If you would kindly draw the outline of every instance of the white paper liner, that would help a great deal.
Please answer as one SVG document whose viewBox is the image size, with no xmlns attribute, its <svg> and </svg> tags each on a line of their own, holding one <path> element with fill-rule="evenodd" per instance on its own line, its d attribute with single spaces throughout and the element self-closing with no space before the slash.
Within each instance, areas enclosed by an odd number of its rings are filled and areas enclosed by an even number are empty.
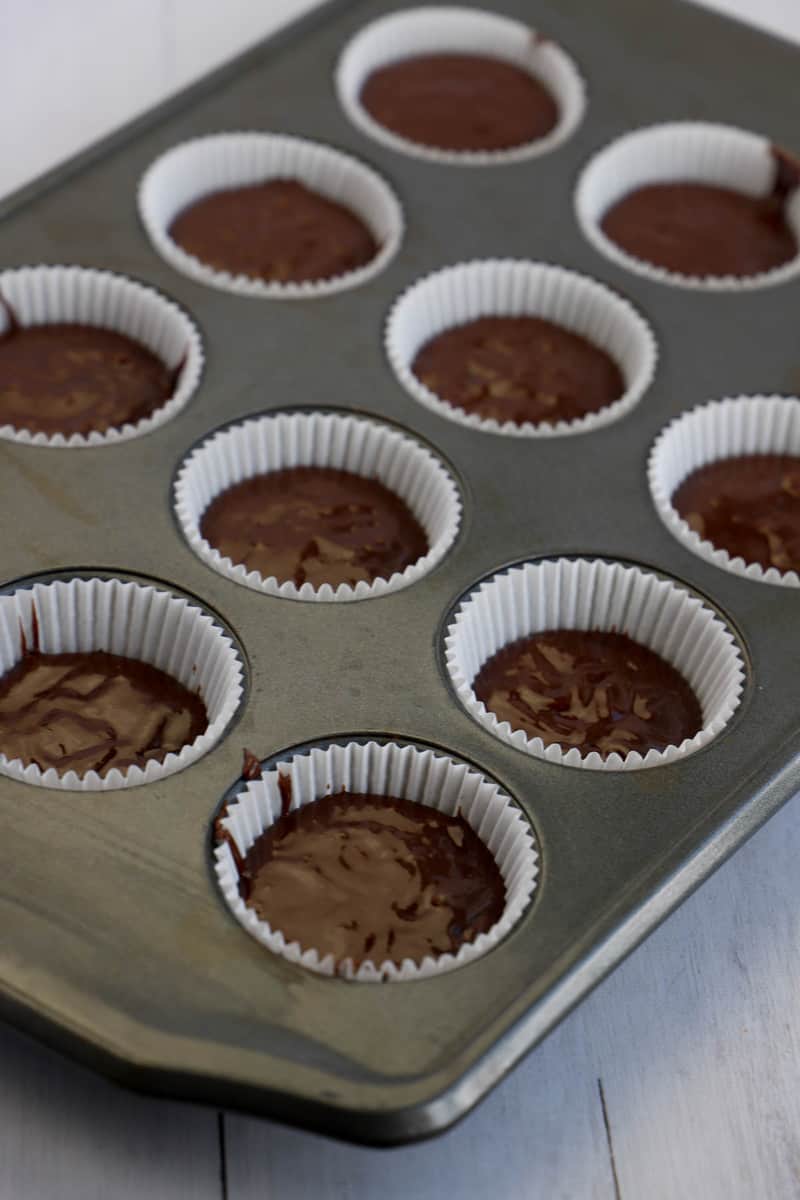
<svg viewBox="0 0 800 1200">
<path fill-rule="evenodd" d="M 377 597 L 405 588 L 429 573 L 444 557 L 458 534 L 462 504 L 457 486 L 442 461 L 417 441 L 384 424 L 344 414 L 325 412 L 287 412 L 250 419 L 213 435 L 191 454 L 180 469 L 175 486 L 175 513 L 190 547 L 209 567 L 235 582 L 273 596 L 302 601 L 345 602 Z M 202 516 L 216 495 L 252 476 L 301 466 L 331 467 L 378 480 L 405 502 L 428 536 L 429 551 L 422 557 L 391 577 L 333 587 L 327 583 L 316 589 L 308 581 L 299 588 L 291 581 L 279 582 L 274 576 L 266 577 L 224 556 L 203 537 L 200 528 Z"/>
<path fill-rule="evenodd" d="M 11 308 L 21 327 L 59 323 L 73 323 L 96 326 L 123 334 L 147 348 L 172 370 L 183 364 L 175 391 L 162 407 L 143 419 L 101 432 L 71 435 L 36 433 L 7 424 L 0 426 L 0 438 L 23 444 L 56 448 L 75 448 L 109 445 L 146 435 L 175 417 L 187 404 L 199 383 L 204 359 L 201 339 L 195 324 L 176 303 L 147 286 L 110 272 L 75 266 L 43 265 L 0 271 L 0 296 Z M 9 314 L 0 303 L 0 338 L 8 330 Z"/>
<path fill-rule="evenodd" d="M 656 510 L 669 531 L 692 552 L 726 571 L 751 580 L 790 587 L 800 587 L 800 577 L 795 570 L 781 571 L 773 566 L 765 570 L 759 563 L 749 563 L 710 542 L 691 529 L 672 504 L 672 496 L 683 481 L 693 472 L 703 466 L 722 459 L 755 454 L 800 455 L 800 399 L 775 396 L 743 396 L 709 403 L 677 417 L 661 433 L 654 444 L 648 461 L 648 481 Z"/>
<path fill-rule="evenodd" d="M 730 188 L 754 197 L 766 196 L 772 190 L 777 170 L 768 138 L 733 127 L 697 122 L 678 122 L 642 128 L 615 140 L 591 158 L 581 173 L 575 195 L 575 211 L 580 228 L 594 248 L 618 265 L 655 281 L 675 286 L 710 291 L 734 291 L 759 288 L 785 282 L 800 274 L 800 253 L 790 261 L 767 272 L 746 276 L 690 276 L 651 264 L 626 252 L 604 233 L 600 224 L 608 210 L 628 193 L 646 185 L 667 182 L 693 182 Z M 785 205 L 785 216 L 800 246 L 800 189 L 796 189 Z"/>
<path fill-rule="evenodd" d="M 365 134 L 396 151 L 441 164 L 464 166 L 495 166 L 523 161 L 549 152 L 564 143 L 581 123 L 586 107 L 585 85 L 574 62 L 559 46 L 521 22 L 494 13 L 472 8 L 431 6 L 401 10 L 372 22 L 353 37 L 342 52 L 334 78 L 339 101 L 349 120 Z M 556 126 L 544 137 L 512 148 L 492 151 L 460 151 L 427 147 L 390 131 L 373 118 L 360 102 L 360 93 L 369 75 L 379 68 L 404 58 L 441 53 L 476 54 L 504 60 L 528 72 L 551 93 L 560 111 Z"/>
<path fill-rule="evenodd" d="M 519 437 L 546 437 L 590 432 L 625 416 L 639 402 L 653 379 L 659 351 L 651 328 L 629 302 L 597 281 L 557 266 L 519 260 L 484 260 L 460 264 L 437 271 L 417 282 L 399 297 L 390 312 L 385 329 L 385 350 L 398 380 L 412 397 L 441 416 L 480 431 Z M 420 348 L 444 330 L 487 316 L 530 316 L 545 319 L 583 337 L 610 355 L 621 371 L 627 389 L 616 402 L 577 419 L 553 423 L 500 421 L 468 412 L 440 398 L 416 377 L 411 368 Z"/>
<path fill-rule="evenodd" d="M 44 771 L 0 753 L 0 774 L 37 786 L 64 790 L 103 791 L 149 784 L 184 769 L 207 753 L 220 738 L 239 705 L 242 694 L 242 665 L 231 641 L 210 616 L 184 598 L 131 581 L 92 578 L 40 583 L 0 598 L 0 676 L 12 669 L 24 657 L 23 634 L 26 647 L 50 654 L 101 651 L 146 662 L 162 670 L 202 697 L 210 719 L 206 731 L 177 753 L 169 753 L 161 763 L 151 759 L 144 769 L 134 765 L 123 772 L 115 768 L 102 777 L 93 770 L 79 777 L 73 769 L 61 775 L 53 767 Z"/>
<path fill-rule="evenodd" d="M 401 981 L 426 978 L 456 969 L 484 955 L 509 933 L 528 906 L 537 883 L 538 856 L 532 830 L 524 816 L 495 782 L 465 764 L 430 750 L 409 745 L 348 742 L 313 749 L 277 766 L 249 785 L 227 808 L 221 823 L 233 839 L 240 854 L 244 856 L 260 835 L 280 818 L 282 807 L 278 776 L 291 778 L 291 812 L 324 796 L 342 790 L 407 799 L 465 819 L 492 853 L 507 887 L 504 914 L 492 928 L 459 948 L 458 953 L 426 957 L 420 965 L 407 958 L 399 967 L 392 962 L 364 962 L 357 969 L 350 958 L 337 962 L 332 954 L 321 957 L 317 949 L 290 942 L 246 905 L 239 893 L 237 867 L 227 840 L 215 846 L 215 870 L 222 894 L 238 922 L 264 946 L 289 961 L 316 972 L 362 982 Z"/>
<path fill-rule="evenodd" d="M 655 767 L 687 757 L 712 740 L 727 724 L 738 705 L 745 673 L 738 645 L 728 628 L 701 600 L 670 581 L 636 568 L 599 560 L 556 559 L 527 563 L 489 578 L 462 603 L 448 629 L 445 642 L 447 667 L 457 696 L 469 713 L 496 737 L 537 758 L 567 766 L 608 771 Z M 624 634 L 650 648 L 678 670 L 693 689 L 702 709 L 703 727 L 694 737 L 660 751 L 612 753 L 604 759 L 596 750 L 584 756 L 576 746 L 566 751 L 500 721 L 476 696 L 472 684 L 483 664 L 504 646 L 532 634 L 561 628 L 613 631 Z"/>
<path fill-rule="evenodd" d="M 403 211 L 395 194 L 376 172 L 354 158 L 328 146 L 301 138 L 267 133 L 245 132 L 212 135 L 191 140 L 172 148 L 153 162 L 141 181 L 138 196 L 139 214 L 154 248 L 173 268 L 202 284 L 249 297 L 271 299 L 315 299 L 364 284 L 383 270 L 399 249 L 404 230 Z M 352 211 L 368 226 L 379 248 L 375 257 L 364 266 L 324 280 L 300 282 L 272 282 L 216 270 L 180 247 L 167 232 L 172 222 L 181 211 L 204 196 L 217 191 L 261 183 L 271 179 L 292 179 Z"/>
</svg>

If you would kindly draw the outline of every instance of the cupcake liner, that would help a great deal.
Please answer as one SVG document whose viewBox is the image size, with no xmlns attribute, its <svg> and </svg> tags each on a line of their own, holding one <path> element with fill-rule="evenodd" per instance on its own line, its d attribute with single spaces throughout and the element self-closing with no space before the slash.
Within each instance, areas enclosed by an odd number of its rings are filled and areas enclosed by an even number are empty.
<svg viewBox="0 0 800 1200">
<path fill-rule="evenodd" d="M 183 364 L 174 394 L 155 412 L 135 423 L 128 423 L 106 431 L 72 435 L 36 433 L 9 425 L 0 425 L 0 438 L 22 444 L 63 449 L 109 445 L 146 435 L 170 420 L 184 408 L 199 384 L 204 359 L 201 339 L 195 324 L 177 304 L 149 287 L 110 272 L 81 267 L 44 265 L 4 270 L 0 275 L 0 338 L 8 329 L 12 314 L 22 327 L 60 323 L 74 323 L 95 326 L 123 334 L 147 348 L 173 370 Z"/>
<path fill-rule="evenodd" d="M 574 62 L 559 46 L 522 23 L 495 13 L 471 8 L 433 6 L 401 10 L 370 23 L 351 39 L 343 51 L 336 70 L 335 84 L 340 104 L 351 122 L 369 137 L 396 151 L 437 163 L 461 166 L 492 166 L 520 162 L 547 153 L 564 143 L 581 123 L 586 105 L 585 85 Z M 528 72 L 548 89 L 558 104 L 559 119 L 549 135 L 510 149 L 491 151 L 458 151 L 428 147 L 396 134 L 377 122 L 360 103 L 360 92 L 369 75 L 377 69 L 404 58 L 440 53 L 474 54 L 504 60 Z"/>
<path fill-rule="evenodd" d="M 212 435 L 184 461 L 175 483 L 175 513 L 189 545 L 208 566 L 233 581 L 269 595 L 304 601 L 353 601 L 385 595 L 415 583 L 437 565 L 456 539 L 460 522 L 461 502 L 458 488 L 442 462 L 424 446 L 389 426 L 349 415 L 326 412 L 290 412 L 254 418 Z M 266 577 L 226 558 L 201 535 L 200 520 L 213 499 L 231 486 L 253 476 L 300 466 L 330 467 L 379 480 L 406 503 L 427 534 L 430 549 L 425 556 L 390 577 L 335 588 L 326 583 L 316 590 L 308 581 L 299 588 L 291 581 L 279 582 L 274 576 Z"/>
<path fill-rule="evenodd" d="M 399 967 L 389 960 L 378 965 L 367 961 L 357 968 L 350 958 L 337 962 L 332 954 L 322 957 L 317 949 L 290 942 L 246 905 L 239 893 L 236 862 L 228 840 L 219 841 L 214 852 L 216 874 L 223 895 L 236 920 L 264 946 L 287 960 L 319 973 L 365 982 L 400 981 L 428 978 L 460 967 L 484 955 L 508 934 L 530 904 L 538 876 L 538 856 L 531 827 L 522 813 L 496 783 L 464 763 L 413 745 L 348 742 L 313 748 L 282 763 L 251 782 L 227 808 L 219 823 L 243 856 L 262 833 L 279 819 L 282 810 L 279 777 L 291 779 L 291 811 L 341 789 L 416 801 L 448 814 L 463 816 L 492 853 L 506 885 L 506 903 L 501 919 L 488 931 L 460 947 L 457 953 L 425 958 L 419 965 L 407 958 Z"/>
<path fill-rule="evenodd" d="M 689 276 L 651 264 L 626 252 L 602 232 L 601 221 L 607 212 L 618 200 L 639 187 L 661 182 L 694 182 L 731 188 L 752 197 L 767 196 L 774 185 L 777 167 L 768 138 L 729 126 L 696 122 L 678 122 L 642 128 L 615 140 L 590 159 L 579 179 L 575 195 L 576 216 L 583 234 L 598 251 L 617 265 L 650 279 L 674 286 L 710 291 L 735 291 L 753 289 L 782 283 L 800 275 L 800 249 L 793 260 L 766 272 L 749 276 Z M 785 213 L 800 248 L 800 187 L 787 200 Z"/>
<path fill-rule="evenodd" d="M 405 228 L 401 204 L 386 182 L 373 170 L 352 157 L 330 147 L 301 138 L 266 133 L 246 132 L 218 134 L 194 139 L 170 149 L 153 162 L 142 179 L 138 195 L 139 214 L 155 250 L 176 270 L 200 283 L 243 296 L 270 299 L 311 299 L 326 296 L 364 284 L 383 270 L 398 251 Z M 190 204 L 216 191 L 265 182 L 271 179 L 296 179 L 312 190 L 350 209 L 368 226 L 380 249 L 367 265 L 332 278 L 310 282 L 270 282 L 214 269 L 180 247 L 167 232 L 174 218 Z"/>
<path fill-rule="evenodd" d="M 447 669 L 458 698 L 470 714 L 493 735 L 532 756 L 567 766 L 597 770 L 628 770 L 653 767 L 683 759 L 711 741 L 725 727 L 739 704 L 744 678 L 743 661 L 735 638 L 723 622 L 698 598 L 671 581 L 630 566 L 600 560 L 555 559 L 530 562 L 491 577 L 463 601 L 449 625 L 445 642 Z M 505 645 L 535 633 L 562 628 L 621 632 L 656 652 L 679 671 L 692 688 L 701 706 L 704 726 L 694 737 L 662 751 L 651 749 L 643 757 L 637 750 L 622 756 L 615 752 L 604 759 L 596 750 L 582 756 L 577 746 L 565 751 L 558 745 L 545 746 L 542 740 L 497 719 L 476 696 L 472 684 L 482 665 Z"/>
<path fill-rule="evenodd" d="M 396 377 L 412 397 L 441 416 L 480 431 L 519 437 L 547 437 L 590 432 L 621 418 L 634 408 L 650 385 L 655 372 L 658 350 L 651 328 L 630 303 L 599 282 L 563 268 L 541 263 L 512 260 L 484 260 L 455 265 L 438 271 L 418 281 L 399 297 L 390 312 L 385 329 L 385 350 Z M 485 316 L 541 317 L 584 337 L 613 358 L 622 372 L 627 389 L 619 399 L 602 409 L 573 420 L 551 424 L 502 422 L 470 413 L 440 398 L 416 377 L 410 367 L 422 346 L 445 330 Z"/>
<path fill-rule="evenodd" d="M 731 573 L 755 581 L 789 587 L 800 587 L 800 576 L 793 570 L 783 572 L 773 566 L 765 570 L 759 563 L 747 563 L 740 557 L 732 558 L 727 550 L 717 547 L 694 531 L 672 505 L 672 496 L 683 481 L 698 468 L 721 459 L 754 454 L 800 455 L 800 399 L 775 396 L 742 396 L 709 403 L 677 417 L 661 433 L 654 444 L 648 461 L 648 482 L 655 507 L 665 526 L 681 543 L 698 556 Z"/>
<path fill-rule="evenodd" d="M 0 774 L 36 786 L 76 791 L 104 791 L 153 783 L 183 769 L 200 758 L 218 742 L 239 705 L 242 694 L 243 667 L 231 641 L 209 615 L 183 598 L 129 580 L 91 578 L 35 584 L 0 598 L 0 676 L 8 673 L 22 658 L 27 646 L 51 654 L 100 651 L 143 661 L 164 671 L 204 699 L 209 717 L 208 729 L 178 753 L 168 753 L 163 762 L 149 761 L 144 769 L 134 765 L 123 772 L 115 768 L 102 778 L 93 770 L 80 777 L 74 770 L 61 775 L 52 767 L 44 771 L 0 753 Z"/>
</svg>

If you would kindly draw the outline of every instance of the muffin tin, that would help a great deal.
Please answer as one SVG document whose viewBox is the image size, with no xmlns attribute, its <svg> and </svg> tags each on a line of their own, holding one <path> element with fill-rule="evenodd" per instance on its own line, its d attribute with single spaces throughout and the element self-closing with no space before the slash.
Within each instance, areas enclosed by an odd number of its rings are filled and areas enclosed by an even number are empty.
<svg viewBox="0 0 800 1200">
<path fill-rule="evenodd" d="M 0 1009 L 7 1019 L 122 1081 L 147 1090 L 247 1110 L 357 1141 L 389 1144 L 431 1135 L 461 1116 L 666 914 L 798 787 L 799 740 L 796 591 L 724 572 L 685 548 L 663 525 L 648 494 L 646 459 L 657 434 L 679 413 L 725 395 L 800 391 L 796 330 L 800 283 L 718 295 L 665 287 L 603 259 L 580 234 L 571 206 L 576 179 L 590 155 L 631 127 L 673 119 L 723 120 L 792 145 L 798 50 L 683 4 L 611 0 L 592 11 L 580 1 L 498 0 L 496 10 L 531 20 L 575 57 L 587 83 L 588 105 L 581 127 L 558 150 L 524 162 L 465 171 L 398 154 L 361 134 L 335 103 L 333 73 L 340 50 L 357 30 L 395 3 L 332 3 L 110 140 L 5 202 L 0 247 L 2 266 L 66 262 L 109 269 L 155 286 L 181 305 L 203 332 L 206 366 L 199 388 L 181 413 L 146 437 L 77 451 L 1 442 L 3 495 L 0 518 L 4 592 L 35 576 L 94 574 L 137 578 L 194 598 L 235 635 L 245 666 L 245 695 L 227 735 L 199 763 L 152 784 L 102 793 L 54 791 L 0 778 L 2 826 Z M 270 953 L 238 927 L 219 893 L 213 873 L 212 826 L 224 797 L 238 792 L 245 747 L 269 763 L 349 734 L 431 746 L 475 766 L 516 800 L 535 830 L 542 868 L 533 902 L 505 940 L 477 961 L 427 980 L 370 986 L 319 976 Z M 742 644 L 747 672 L 742 702 L 721 734 L 691 756 L 649 771 L 583 771 L 532 758 L 495 738 L 461 708 L 447 679 L 443 635 L 461 599 L 482 579 L 513 563 L 554 556 L 607 557 L 673 576 L 719 612 Z M 172 514 L 172 484 L 186 453 L 218 427 L 245 416 L 301 407 L 364 413 L 411 433 L 441 456 L 459 483 L 464 509 L 458 538 L 434 571 L 400 592 L 351 604 L 302 603 L 259 594 L 214 572 L 189 549 Z M 632 302 L 654 329 L 660 353 L 654 381 L 636 407 L 618 421 L 576 437 L 508 438 L 459 425 L 410 398 L 384 357 L 383 324 L 394 300 L 416 280 L 443 266 L 488 257 L 552 262 L 604 282 Z M 408 224 L 401 251 L 372 281 L 337 296 L 286 304 L 221 293 L 178 274 L 154 252 L 135 215 L 138 181 L 160 153 L 195 136 L 242 127 L 299 135 L 343 149 L 375 167 L 398 194 Z"/>
</svg>

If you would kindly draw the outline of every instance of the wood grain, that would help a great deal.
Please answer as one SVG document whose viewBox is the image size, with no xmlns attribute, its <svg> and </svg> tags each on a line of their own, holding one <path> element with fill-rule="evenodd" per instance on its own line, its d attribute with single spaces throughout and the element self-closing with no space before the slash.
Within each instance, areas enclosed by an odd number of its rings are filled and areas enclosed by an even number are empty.
<svg viewBox="0 0 800 1200">
<path fill-rule="evenodd" d="M 448 1193 L 461 1200 L 514 1199 L 525 1196 L 562 1200 L 616 1200 L 596 1077 L 581 1063 L 585 1031 L 571 1019 L 469 1118 L 444 1136 L 417 1146 L 387 1151 L 349 1147 L 241 1117 L 226 1116 L 227 1175 L 229 1200 L 254 1200 L 258 1198 L 337 1200 L 442 1200 Z"/>
<path fill-rule="evenodd" d="M 800 1048 L 800 798 L 796 798 L 612 977 L 578 1017 L 596 1048 L 612 1124 L 622 1197 L 690 1197 L 734 1199 L 800 1197 L 800 1090 L 797 1085 Z"/>
<path fill-rule="evenodd" d="M 216 1113 L 149 1099 L 122 1090 L 6 1028 L 0 1026 L 0 1199 L 5 1200 L 206 1200 L 221 1200 Z"/>
</svg>

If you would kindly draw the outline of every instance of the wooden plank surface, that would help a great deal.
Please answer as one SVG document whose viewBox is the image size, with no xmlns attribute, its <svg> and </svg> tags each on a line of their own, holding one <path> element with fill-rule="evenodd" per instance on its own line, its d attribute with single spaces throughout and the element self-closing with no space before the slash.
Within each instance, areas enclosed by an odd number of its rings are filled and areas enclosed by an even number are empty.
<svg viewBox="0 0 800 1200">
<path fill-rule="evenodd" d="M 229 1114 L 225 1119 L 228 1200 L 279 1200 L 373 1200 L 443 1200 L 448 1194 L 459 1200 L 514 1200 L 525 1197 L 559 1200 L 615 1200 L 614 1184 L 597 1080 L 589 1063 L 585 1062 L 585 1030 L 577 1021 L 569 1020 L 473 1114 L 446 1135 L 420 1145 L 393 1150 L 372 1150 L 349 1147 Z"/>
<path fill-rule="evenodd" d="M 229 1113 L 219 1122 L 217 1114 L 129 1095 L 11 1032 L 0 1028 L 0 1200 L 124 1200 L 149 1194 L 155 1200 L 306 1200 L 430 1200 L 452 1194 L 462 1200 L 539 1200 L 796 1200 L 800 1193 L 800 825 L 798 796 L 676 913 L 462 1124 L 436 1141 L 392 1152 L 352 1148 Z"/>
<path fill-rule="evenodd" d="M 155 1101 L 126 1092 L 0 1025 L 0 1200 L 143 1200 L 220 1200 L 221 1186 L 217 1114 L 189 1106 Z"/>
<path fill-rule="evenodd" d="M 800 1197 L 800 868 L 800 798 L 796 798 L 644 947 L 628 961 L 581 1016 L 597 1047 L 613 1129 L 622 1196 L 634 1197 L 775 1198 Z"/>
</svg>

